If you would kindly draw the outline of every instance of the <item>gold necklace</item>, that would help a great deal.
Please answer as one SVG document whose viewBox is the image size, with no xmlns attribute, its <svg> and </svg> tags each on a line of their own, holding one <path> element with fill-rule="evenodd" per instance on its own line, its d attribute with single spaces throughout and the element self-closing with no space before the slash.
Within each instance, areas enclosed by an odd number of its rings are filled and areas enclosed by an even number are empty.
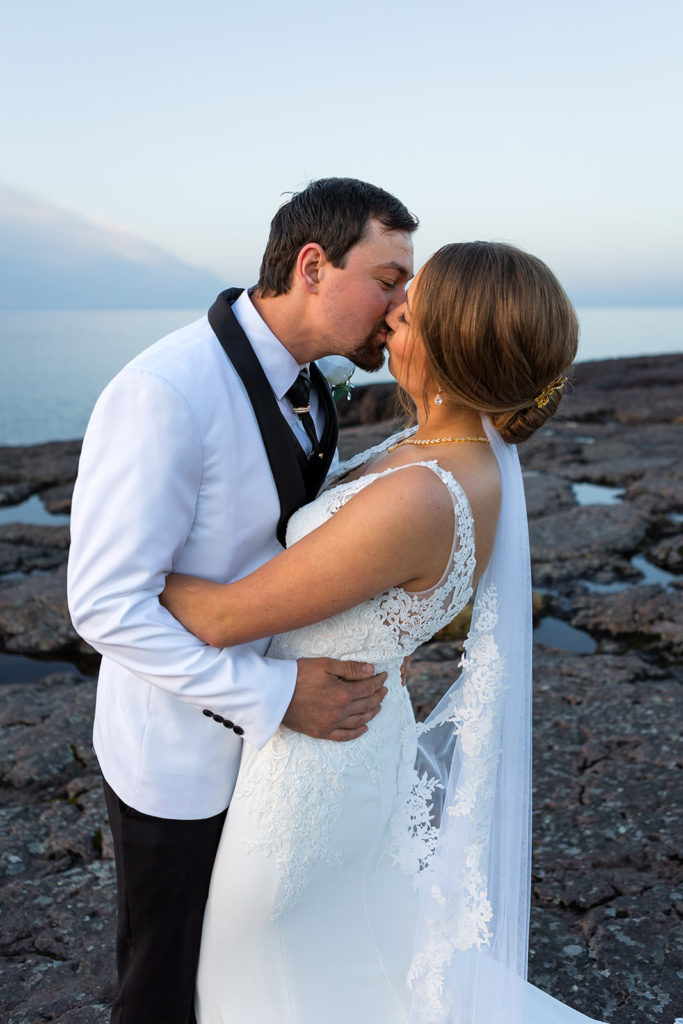
<svg viewBox="0 0 683 1024">
<path fill-rule="evenodd" d="M 401 440 L 388 448 L 386 452 L 391 452 L 400 446 L 409 444 L 414 445 L 425 446 L 443 443 L 458 443 L 477 442 L 489 444 L 488 438 L 477 436 L 466 436 L 464 437 L 445 437 L 430 439 L 415 439 L 411 437 Z"/>
</svg>

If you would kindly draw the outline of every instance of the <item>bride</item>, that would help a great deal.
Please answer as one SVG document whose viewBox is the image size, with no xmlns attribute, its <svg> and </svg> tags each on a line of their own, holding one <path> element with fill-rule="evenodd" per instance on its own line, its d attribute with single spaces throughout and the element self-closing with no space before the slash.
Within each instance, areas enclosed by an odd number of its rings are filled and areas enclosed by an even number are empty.
<svg viewBox="0 0 683 1024">
<path fill-rule="evenodd" d="M 437 1024 L 578 1024 L 589 1020 L 525 982 L 530 884 L 530 748 L 531 624 L 529 552 L 523 489 L 516 447 L 555 413 L 577 345 L 578 327 L 574 309 L 554 276 L 541 261 L 507 245 L 476 243 L 446 245 L 428 261 L 413 281 L 404 304 L 389 315 L 389 369 L 416 407 L 418 426 L 350 460 L 315 501 L 296 512 L 287 527 L 287 550 L 249 576 L 228 586 L 187 576 L 170 576 L 161 601 L 187 628 L 218 648 L 273 635 L 268 655 L 283 658 L 328 657 L 371 662 L 387 675 L 388 695 L 363 736 L 346 744 L 313 739 L 282 727 L 261 751 L 245 743 L 238 781 L 218 852 L 204 922 L 196 1000 L 198 1024 Z M 401 676 L 401 662 L 464 607 L 475 592 L 474 610 L 460 675 L 427 722 L 417 726 Z"/>
</svg>

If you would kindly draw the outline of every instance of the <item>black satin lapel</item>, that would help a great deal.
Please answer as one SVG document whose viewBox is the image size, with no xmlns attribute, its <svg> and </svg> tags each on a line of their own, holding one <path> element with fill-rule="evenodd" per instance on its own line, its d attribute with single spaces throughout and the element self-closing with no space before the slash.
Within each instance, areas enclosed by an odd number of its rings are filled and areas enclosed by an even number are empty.
<svg viewBox="0 0 683 1024">
<path fill-rule="evenodd" d="M 268 379 L 248 339 L 232 311 L 231 306 L 241 293 L 242 289 L 228 289 L 220 294 L 208 312 L 209 323 L 224 350 L 244 384 L 255 414 L 278 494 L 281 513 L 277 529 L 278 540 L 284 547 L 286 526 L 291 515 L 309 499 L 309 491 L 304 474 L 308 475 L 308 461 L 280 409 Z M 336 427 L 336 414 L 333 418 Z"/>
<path fill-rule="evenodd" d="M 316 496 L 326 477 L 337 446 L 338 434 L 338 423 L 334 399 L 326 379 L 316 364 L 312 362 L 309 369 L 312 383 L 317 392 L 325 414 L 325 422 L 320 443 L 322 458 L 313 460 L 309 470 L 309 489 L 312 493 L 312 497 Z"/>
</svg>

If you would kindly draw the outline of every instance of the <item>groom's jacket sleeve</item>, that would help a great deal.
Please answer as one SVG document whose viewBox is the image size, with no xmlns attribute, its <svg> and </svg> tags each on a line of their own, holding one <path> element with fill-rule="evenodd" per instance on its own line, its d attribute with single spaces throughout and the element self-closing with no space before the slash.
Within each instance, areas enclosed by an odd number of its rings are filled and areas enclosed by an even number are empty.
<svg viewBox="0 0 683 1024">
<path fill-rule="evenodd" d="M 203 469 L 202 439 L 190 406 L 173 385 L 150 371 L 127 369 L 117 376 L 97 402 L 84 441 L 72 506 L 72 540 L 68 576 L 69 607 L 75 629 L 97 651 L 131 673 L 197 707 L 197 714 L 207 709 L 240 723 L 246 738 L 260 748 L 278 727 L 291 698 L 296 680 L 296 663 L 264 658 L 247 645 L 221 651 L 208 646 L 187 631 L 159 604 L 158 596 L 185 545 L 194 522 Z"/>
</svg>

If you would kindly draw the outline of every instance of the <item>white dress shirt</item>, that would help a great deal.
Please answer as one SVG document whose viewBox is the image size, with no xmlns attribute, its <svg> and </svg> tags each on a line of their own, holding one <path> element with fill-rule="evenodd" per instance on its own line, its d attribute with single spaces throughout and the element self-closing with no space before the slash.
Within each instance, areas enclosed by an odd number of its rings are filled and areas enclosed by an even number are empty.
<svg viewBox="0 0 683 1024">
<path fill-rule="evenodd" d="M 278 402 L 279 407 L 307 455 L 312 453 L 312 444 L 290 402 L 284 395 L 294 383 L 301 369 L 308 368 L 308 363 L 301 367 L 280 342 L 260 316 L 250 300 L 248 291 L 244 290 L 232 307 L 233 312 L 256 352 L 270 382 Z M 311 415 L 314 421 L 319 439 L 322 435 L 322 414 L 316 391 L 312 390 L 310 396 Z"/>
<path fill-rule="evenodd" d="M 184 629 L 157 601 L 166 576 L 171 570 L 229 582 L 249 573 L 281 550 L 275 534 L 280 511 L 277 493 L 251 404 L 244 387 L 205 317 L 162 339 L 133 360 L 110 383 L 98 400 L 85 436 L 72 507 L 72 541 L 68 578 L 69 607 L 76 630 L 103 656 L 97 691 L 94 744 L 105 779 L 124 802 L 146 813 L 169 818 L 204 818 L 221 812 L 230 800 L 240 760 L 241 736 L 259 748 L 277 728 L 290 701 L 296 680 L 296 663 L 265 658 L 268 639 L 220 651 L 206 645 Z M 301 368 L 259 317 L 245 291 L 233 307 L 293 428 L 301 429 L 284 395 Z"/>
</svg>

